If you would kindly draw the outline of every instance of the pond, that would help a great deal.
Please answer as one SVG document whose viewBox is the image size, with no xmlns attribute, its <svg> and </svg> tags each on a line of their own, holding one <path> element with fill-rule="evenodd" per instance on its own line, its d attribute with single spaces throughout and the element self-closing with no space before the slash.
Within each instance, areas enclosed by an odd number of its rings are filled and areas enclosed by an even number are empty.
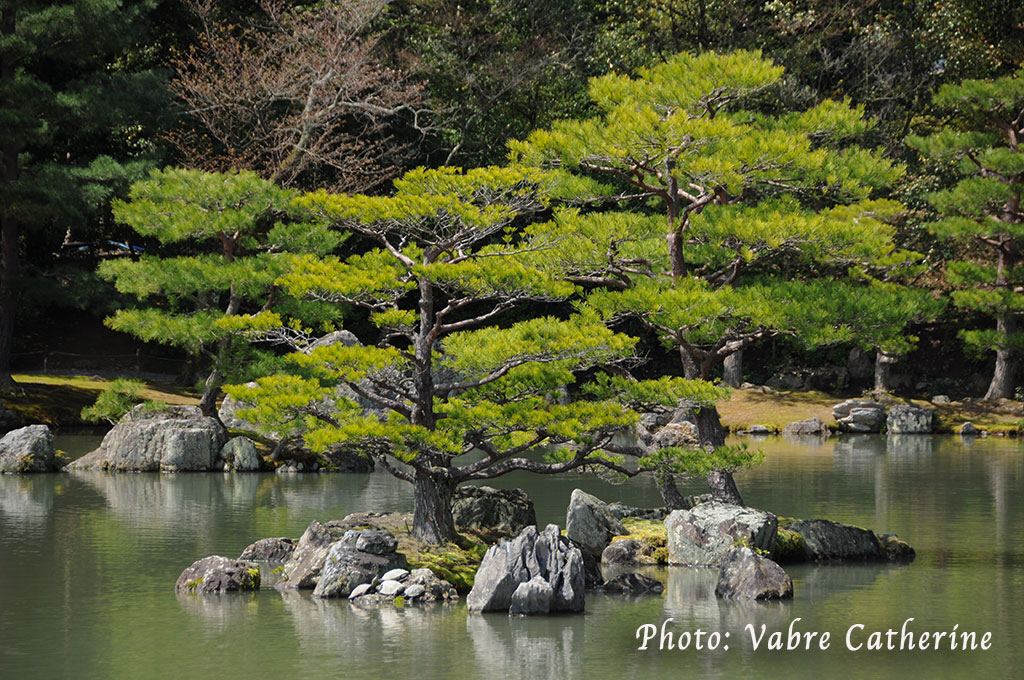
<svg viewBox="0 0 1024 680">
<path fill-rule="evenodd" d="M 736 477 L 747 503 L 788 517 L 820 517 L 897 533 L 918 550 L 911 565 L 791 566 L 796 599 L 784 604 L 718 602 L 714 595 L 715 571 L 678 568 L 652 570 L 667 586 L 664 596 L 628 598 L 588 594 L 585 615 L 525 619 L 467 614 L 464 604 L 369 609 L 272 590 L 203 598 L 174 594 L 173 583 L 183 568 L 205 554 L 235 555 L 261 536 L 299 536 L 312 519 L 334 519 L 359 510 L 411 510 L 411 487 L 386 475 L 68 474 L 0 477 L 0 678 L 334 678 L 431 677 L 594 678 L 628 675 L 638 678 L 1004 677 L 1024 662 L 1020 646 L 1024 627 L 1024 449 L 1016 440 L 927 436 L 861 436 L 802 445 L 771 437 L 758 443 L 767 453 L 764 465 Z M 534 498 L 540 523 L 562 523 L 572 488 L 636 505 L 660 505 L 660 497 L 649 479 L 615 485 L 589 475 L 542 477 L 525 474 L 494 480 L 492 486 L 521 486 Z M 852 644 L 867 643 L 870 632 L 897 629 L 909 618 L 912 631 L 991 631 L 991 649 L 927 651 L 847 650 L 844 637 L 853 625 Z M 723 641 L 716 650 L 658 650 L 657 639 L 638 651 L 637 628 L 649 623 L 662 627 L 671 634 L 719 632 Z M 827 650 L 766 650 L 768 636 L 794 623 L 795 630 L 832 633 Z M 75 455 L 95 447 L 98 438 L 60 437 L 57 446 Z M 760 634 L 763 624 L 765 641 L 755 651 L 750 632 Z"/>
</svg>

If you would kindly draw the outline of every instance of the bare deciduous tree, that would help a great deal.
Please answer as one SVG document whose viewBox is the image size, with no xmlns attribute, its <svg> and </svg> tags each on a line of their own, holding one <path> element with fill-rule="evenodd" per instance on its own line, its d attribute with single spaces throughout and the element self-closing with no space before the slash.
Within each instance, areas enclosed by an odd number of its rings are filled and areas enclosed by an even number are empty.
<svg viewBox="0 0 1024 680">
<path fill-rule="evenodd" d="M 172 86 L 187 106 L 191 121 L 171 137 L 190 165 L 206 170 L 251 169 L 284 186 L 327 188 L 348 191 L 368 191 L 400 174 L 419 140 L 428 133 L 420 86 L 399 69 L 387 66 L 378 53 L 378 37 L 372 26 L 390 0 L 351 0 L 326 2 L 311 8 L 295 7 L 281 0 L 261 0 L 259 17 L 236 26 L 219 17 L 217 0 L 184 0 L 201 23 L 197 44 L 174 61 L 177 73 Z"/>
</svg>

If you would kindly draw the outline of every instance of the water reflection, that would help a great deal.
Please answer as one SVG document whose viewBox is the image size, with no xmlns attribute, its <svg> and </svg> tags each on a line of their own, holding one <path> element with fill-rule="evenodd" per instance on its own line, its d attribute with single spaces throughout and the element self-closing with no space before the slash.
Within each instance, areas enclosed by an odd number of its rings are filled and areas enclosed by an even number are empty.
<svg viewBox="0 0 1024 680">
<path fill-rule="evenodd" d="M 577 678 L 583 676 L 584 660 L 582 653 L 584 617 L 571 615 L 549 618 L 537 625 L 538 619 L 493 615 L 469 614 L 466 621 L 466 630 L 472 642 L 473 656 L 480 677 L 521 679 L 552 678 Z"/>
</svg>

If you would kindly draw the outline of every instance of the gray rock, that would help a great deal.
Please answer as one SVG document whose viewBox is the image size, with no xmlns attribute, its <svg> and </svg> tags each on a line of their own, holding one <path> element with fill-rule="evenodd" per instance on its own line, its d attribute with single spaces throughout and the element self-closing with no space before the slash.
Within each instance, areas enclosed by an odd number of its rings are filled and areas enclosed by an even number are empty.
<svg viewBox="0 0 1024 680">
<path fill-rule="evenodd" d="M 632 595 L 663 593 L 664 587 L 661 582 L 653 578 L 637 573 L 623 573 L 607 581 L 601 586 L 601 590 L 608 593 L 616 593 Z"/>
<path fill-rule="evenodd" d="M 250 432 L 255 432 L 259 431 L 259 426 L 238 416 L 238 412 L 244 409 L 252 408 L 252 404 L 236 399 L 230 395 L 226 395 L 223 400 L 218 410 L 218 417 L 226 428 L 233 430 L 238 430 Z M 249 382 L 244 386 L 252 388 L 258 387 L 257 382 Z"/>
<path fill-rule="evenodd" d="M 281 579 L 274 587 L 280 589 L 306 589 L 315 588 L 331 545 L 341 540 L 349 531 L 348 527 L 335 522 L 321 523 L 314 519 L 300 538 L 291 556 L 285 564 Z"/>
<path fill-rule="evenodd" d="M 876 433 L 881 431 L 886 422 L 886 413 L 885 406 L 878 402 L 870 400 L 858 400 L 850 399 L 833 406 L 833 414 L 841 431 L 856 433 Z"/>
<path fill-rule="evenodd" d="M 364 583 L 355 587 L 351 592 L 348 598 L 349 600 L 353 600 L 373 591 L 373 586 L 369 583 Z"/>
<path fill-rule="evenodd" d="M 542 577 L 538 575 L 533 577 L 528 581 L 520 583 L 512 595 L 509 611 L 510 615 L 540 615 L 549 613 L 554 596 L 554 592 L 550 584 Z"/>
<path fill-rule="evenodd" d="M 423 601 L 454 600 L 458 598 L 458 594 L 454 586 L 449 582 L 438 577 L 429 568 L 420 568 L 411 571 L 405 582 L 406 586 L 406 596 L 410 598 L 409 591 L 419 592 L 413 589 L 424 588 L 423 595 L 417 595 L 416 599 Z"/>
<path fill-rule="evenodd" d="M 579 612 L 584 610 L 584 565 L 581 551 L 561 535 L 557 525 L 548 525 L 542 533 L 532 526 L 526 528 L 513 541 L 504 540 L 488 549 L 474 579 L 474 586 L 467 598 L 467 608 L 471 611 L 508 611 L 512 603 L 512 597 L 519 585 L 537 576 L 544 578 L 554 591 L 551 611 Z"/>
<path fill-rule="evenodd" d="M 361 344 L 356 336 L 348 330 L 337 330 L 329 333 L 319 338 L 308 345 L 302 352 L 308 354 L 316 349 L 340 343 L 345 346 L 357 346 Z"/>
<path fill-rule="evenodd" d="M 721 566 L 718 583 L 715 590 L 716 597 L 722 598 L 762 600 L 781 599 L 789 599 L 793 597 L 793 587 L 791 578 L 780 566 L 771 560 L 756 553 L 748 548 L 744 547 L 731 551 Z"/>
<path fill-rule="evenodd" d="M 352 545 L 359 551 L 380 555 L 388 555 L 396 552 L 398 545 L 397 539 L 389 532 L 381 530 L 360 530 L 346 532 L 343 540 Z"/>
<path fill-rule="evenodd" d="M 943 405 L 951 403 L 951 398 L 947 395 L 936 395 L 931 398 L 931 403 L 938 405 Z"/>
<path fill-rule="evenodd" d="M 806 558 L 815 561 L 863 561 L 885 559 L 885 554 L 875 534 L 869 530 L 821 519 L 795 521 L 787 528 L 803 536 Z"/>
<path fill-rule="evenodd" d="M 518 534 L 524 527 L 537 524 L 534 506 L 528 495 L 520 489 L 500 490 L 485 486 L 481 487 L 468 486 L 456 489 L 452 510 L 455 524 L 466 529 L 493 530 L 512 535 Z"/>
<path fill-rule="evenodd" d="M 934 411 L 928 408 L 902 404 L 897 404 L 890 407 L 887 419 L 887 433 L 892 434 L 927 434 L 933 432 Z"/>
<path fill-rule="evenodd" d="M 225 471 L 244 472 L 258 472 L 262 465 L 262 459 L 254 441 L 246 437 L 236 437 L 227 441 L 221 451 L 221 457 L 224 461 L 224 467 Z"/>
<path fill-rule="evenodd" d="M 259 540 L 246 547 L 240 556 L 239 560 L 256 560 L 274 562 L 285 562 L 292 556 L 297 546 L 291 538 L 280 537 L 278 538 L 267 538 Z"/>
<path fill-rule="evenodd" d="M 653 549 L 637 539 L 619 539 L 611 542 L 602 552 L 601 559 L 601 564 L 620 565 L 655 564 L 656 560 L 653 556 Z"/>
<path fill-rule="evenodd" d="M 747 430 L 747 434 L 752 435 L 766 435 L 771 434 L 771 430 L 767 427 L 762 425 L 753 425 Z"/>
<path fill-rule="evenodd" d="M 312 596 L 320 598 L 347 597 L 356 586 L 373 581 L 393 569 L 406 567 L 406 557 L 400 553 L 393 553 L 384 555 L 365 552 L 355 549 L 354 542 L 346 537 L 330 546 L 327 553 Z M 384 580 L 384 584 L 395 584 L 402 586 L 401 582 Z M 395 586 L 388 585 L 389 590 Z"/>
<path fill-rule="evenodd" d="M 880 543 L 887 559 L 894 562 L 909 562 L 914 560 L 917 552 L 897 535 L 893 533 L 885 533 L 878 537 Z"/>
<path fill-rule="evenodd" d="M 402 594 L 405 599 L 410 600 L 417 600 L 422 598 L 426 593 L 426 588 L 422 585 L 414 584 L 405 587 Z"/>
<path fill-rule="evenodd" d="M 571 495 L 566 517 L 566 536 L 582 550 L 598 558 L 614 536 L 625 535 L 629 533 L 609 509 L 608 505 L 599 499 L 579 489 L 575 489 Z"/>
<path fill-rule="evenodd" d="M 699 446 L 698 430 L 696 424 L 688 421 L 671 422 L 660 429 L 653 435 L 651 446 L 656 449 L 671 447 L 693 448 Z"/>
<path fill-rule="evenodd" d="M 737 543 L 770 552 L 775 546 L 778 525 L 776 516 L 768 512 L 718 501 L 703 503 L 690 510 L 676 510 L 666 518 L 665 523 L 668 533 L 668 552 L 670 564 L 683 564 L 693 566 L 720 566 Z"/>
<path fill-rule="evenodd" d="M 383 580 L 378 587 L 378 593 L 387 597 L 395 597 L 402 594 L 406 586 L 398 580 Z"/>
<path fill-rule="evenodd" d="M 46 425 L 37 424 L 24 427 L 9 432 L 0 439 L 0 473 L 8 474 L 54 472 L 60 469 L 60 463 L 56 460 L 52 434 Z"/>
<path fill-rule="evenodd" d="M 970 422 L 966 422 L 961 425 L 958 432 L 962 436 L 975 436 L 979 434 L 979 430 Z"/>
<path fill-rule="evenodd" d="M 260 586 L 260 572 L 257 565 L 249 561 L 235 560 L 221 556 L 208 556 L 195 562 L 184 570 L 175 583 L 175 590 L 180 591 L 200 593 L 258 590 Z"/>
<path fill-rule="evenodd" d="M 790 423 L 783 428 L 782 435 L 787 436 L 803 436 L 808 435 L 827 436 L 832 433 L 822 419 L 815 417 Z"/>
<path fill-rule="evenodd" d="M 155 411 L 150 405 L 139 405 L 124 416 L 104 438 L 98 450 L 72 463 L 68 469 L 100 469 L 120 471 L 207 471 L 224 469 L 220 453 L 227 439 L 225 429 L 216 419 L 203 416 L 197 406 L 169 406 Z"/>
<path fill-rule="evenodd" d="M 627 518 L 648 519 L 663 519 L 668 513 L 668 509 L 664 507 L 654 508 L 645 508 L 630 506 L 618 502 L 614 502 L 607 505 L 608 510 L 619 520 Z"/>
<path fill-rule="evenodd" d="M 382 582 L 391 580 L 396 581 L 403 581 L 409 576 L 410 572 L 405 569 L 394 569 L 384 573 L 381 577 Z"/>
</svg>

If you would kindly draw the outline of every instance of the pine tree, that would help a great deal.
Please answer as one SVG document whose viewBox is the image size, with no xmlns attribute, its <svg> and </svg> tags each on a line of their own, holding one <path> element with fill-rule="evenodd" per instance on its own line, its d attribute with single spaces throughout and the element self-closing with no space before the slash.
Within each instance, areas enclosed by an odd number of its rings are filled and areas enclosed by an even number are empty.
<svg viewBox="0 0 1024 680">
<path fill-rule="evenodd" d="M 36 281 L 31 280 L 23 266 L 25 258 L 34 253 L 42 264 L 48 264 L 68 231 L 94 226 L 109 208 L 110 197 L 152 167 L 154 126 L 159 123 L 166 93 L 151 57 L 158 47 L 141 48 L 151 36 L 151 20 L 160 0 L 127 3 L 93 0 L 54 2 L 0 0 L 0 234 L 3 246 L 0 261 L 0 387 L 11 385 L 10 362 L 18 300 Z"/>
<path fill-rule="evenodd" d="M 288 318 L 287 335 L 301 338 L 307 329 L 302 320 L 331 328 L 340 317 L 339 310 L 318 305 L 304 305 L 278 292 L 273 282 L 286 271 L 288 253 L 326 254 L 338 246 L 343 236 L 321 224 L 296 218 L 291 202 L 294 194 L 248 172 L 222 174 L 170 168 L 152 172 L 149 178 L 133 185 L 128 200 L 114 202 L 115 217 L 143 236 L 154 238 L 165 246 L 178 248 L 178 254 L 165 256 L 147 254 L 139 259 L 106 260 L 99 268 L 99 276 L 114 281 L 118 291 L 135 296 L 147 306 L 119 310 L 105 321 L 114 330 L 127 332 L 141 339 L 179 347 L 206 360 L 210 367 L 200 404 L 205 415 L 215 416 L 220 388 L 237 354 L 239 334 L 226 325 L 225 319 L 244 312 L 275 308 Z"/>
<path fill-rule="evenodd" d="M 592 80 L 591 97 L 601 114 L 591 119 L 562 121 L 510 145 L 514 161 L 573 173 L 559 190 L 574 205 L 557 212 L 554 221 L 531 228 L 535 240 L 560 244 L 540 254 L 550 271 L 566 271 L 568 280 L 598 289 L 588 300 L 608 321 L 629 315 L 645 321 L 668 345 L 678 348 L 688 377 L 710 378 L 716 364 L 762 338 L 782 333 L 794 335 L 811 344 L 852 339 L 878 348 L 904 346 L 903 329 L 913 314 L 892 318 L 893 309 L 908 310 L 925 295 L 896 285 L 871 284 L 871 274 L 888 273 L 912 260 L 894 249 L 889 219 L 901 210 L 899 203 L 878 199 L 875 192 L 900 176 L 901 170 L 876 152 L 851 143 L 869 127 L 858 108 L 830 100 L 806 111 L 771 115 L 754 106 L 782 77 L 782 69 L 748 51 L 727 55 L 679 55 L 632 78 L 613 74 Z"/>
<path fill-rule="evenodd" d="M 961 336 L 967 345 L 980 353 L 996 352 L 995 370 L 985 395 L 986 399 L 1013 398 L 1016 381 L 1019 353 L 1024 341 L 1019 322 L 1024 308 L 1021 240 L 1024 236 L 1024 214 L 1021 207 L 1024 177 L 1024 70 L 1010 76 L 989 80 L 966 80 L 958 84 L 943 86 L 935 96 L 935 105 L 951 112 L 947 123 L 929 135 L 908 137 L 909 144 L 931 159 L 955 163 L 960 179 L 953 187 L 928 195 L 928 200 L 942 218 L 929 226 L 937 237 L 971 245 L 973 257 L 947 264 L 947 277 L 958 289 L 951 294 L 956 307 L 966 312 L 984 315 L 995 320 L 995 329 L 961 331 Z"/>
<path fill-rule="evenodd" d="M 432 544 L 456 539 L 451 504 L 458 483 L 493 478 L 518 469 L 547 474 L 590 468 L 631 476 L 648 470 L 703 473 L 752 463 L 755 454 L 725 447 L 712 452 L 665 449 L 650 457 L 640 447 L 617 445 L 616 435 L 638 422 L 633 406 L 660 404 L 674 407 L 682 397 L 711 404 L 722 392 L 705 382 L 666 378 L 651 382 L 630 380 L 625 369 L 633 358 L 635 339 L 608 329 L 592 312 L 560 318 L 530 314 L 530 305 L 567 299 L 576 293 L 575 285 L 552 279 L 526 262 L 526 245 L 516 237 L 516 221 L 543 207 L 547 179 L 542 173 L 504 168 L 483 168 L 463 172 L 451 169 L 412 171 L 397 182 L 394 196 L 379 197 L 309 194 L 297 203 L 374 241 L 377 248 L 345 259 L 301 256 L 277 283 L 291 294 L 361 308 L 380 333 L 370 345 L 331 344 L 291 355 L 292 370 L 258 380 L 258 387 L 228 387 L 229 393 L 256 406 L 242 415 L 277 431 L 301 435 L 314 450 L 341 443 L 358 445 L 390 473 L 416 486 L 412 534 Z M 279 330 L 283 321 L 271 311 L 233 320 L 237 328 L 258 335 Z M 518 309 L 529 315 L 518 322 L 508 315 Z M 352 395 L 376 408 L 365 411 Z M 594 374 L 593 380 L 578 382 L 582 373 Z M 566 385 L 577 399 L 565 399 Z M 478 453 L 469 463 L 461 456 Z M 638 460 L 628 466 L 623 455 Z"/>
</svg>

